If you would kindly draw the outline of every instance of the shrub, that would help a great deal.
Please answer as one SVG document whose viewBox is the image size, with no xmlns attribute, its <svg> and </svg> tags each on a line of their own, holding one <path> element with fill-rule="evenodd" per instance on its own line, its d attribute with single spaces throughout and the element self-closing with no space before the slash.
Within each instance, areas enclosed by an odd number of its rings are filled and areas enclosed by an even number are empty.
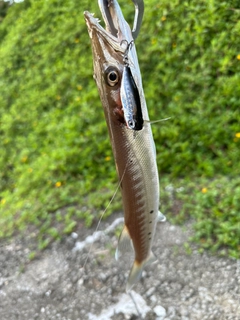
<svg viewBox="0 0 240 320">
<path fill-rule="evenodd" d="M 0 107 L 0 216 L 0 236 L 11 235 L 14 230 L 23 229 L 30 224 L 36 224 L 41 240 L 41 247 L 45 247 L 49 242 L 74 229 L 78 220 L 83 217 L 87 224 L 104 209 L 116 186 L 116 174 L 102 109 L 96 87 L 92 77 L 92 59 L 90 43 L 82 12 L 88 10 L 101 17 L 96 3 L 84 0 L 80 3 L 68 0 L 35 1 L 27 0 L 20 4 L 11 6 L 1 17 L 0 26 Z M 240 76 L 240 52 L 238 37 L 240 29 L 239 12 L 235 2 L 179 1 L 162 1 L 150 0 L 145 2 L 145 17 L 141 32 L 136 42 L 150 116 L 154 120 L 171 116 L 171 120 L 152 125 L 156 142 L 160 175 L 167 174 L 169 179 L 182 177 L 186 179 L 193 175 L 212 178 L 218 175 L 238 176 L 240 172 L 239 165 L 240 130 L 239 126 Z M 134 7 L 130 3 L 124 7 L 124 13 L 128 21 L 132 21 Z M 230 204 L 227 199 L 223 210 L 228 213 Z M 120 208 L 119 198 L 111 209 Z M 237 216 L 240 211 L 234 211 Z"/>
</svg>

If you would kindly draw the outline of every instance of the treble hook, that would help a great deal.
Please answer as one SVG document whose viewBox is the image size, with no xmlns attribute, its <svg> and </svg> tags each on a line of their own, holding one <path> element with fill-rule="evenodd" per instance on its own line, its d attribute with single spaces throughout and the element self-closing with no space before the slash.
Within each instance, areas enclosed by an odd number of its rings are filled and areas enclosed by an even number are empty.
<svg viewBox="0 0 240 320">
<path fill-rule="evenodd" d="M 127 40 L 126 41 L 125 39 L 121 41 L 120 45 L 122 45 L 125 41 L 127 44 L 127 46 L 124 53 L 123 57 L 123 61 L 125 65 L 125 66 L 129 66 L 128 54 L 130 49 L 131 49 L 134 44 L 134 40 L 133 40 L 128 43 Z"/>
<path fill-rule="evenodd" d="M 139 33 L 141 27 L 143 15 L 144 13 L 144 4 L 143 0 L 132 0 L 135 6 L 135 14 L 134 21 L 133 25 L 132 34 L 134 40 L 136 39 Z"/>
</svg>

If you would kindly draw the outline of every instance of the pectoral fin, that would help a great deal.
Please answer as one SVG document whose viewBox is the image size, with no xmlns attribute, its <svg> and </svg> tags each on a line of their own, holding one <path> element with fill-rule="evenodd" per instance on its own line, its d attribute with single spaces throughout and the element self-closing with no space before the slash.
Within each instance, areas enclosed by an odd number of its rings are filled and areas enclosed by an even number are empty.
<svg viewBox="0 0 240 320">
<path fill-rule="evenodd" d="M 165 222 L 166 220 L 165 214 L 164 216 L 159 210 L 158 212 L 157 221 L 160 222 Z"/>
<path fill-rule="evenodd" d="M 143 121 L 151 124 L 154 124 L 159 122 L 166 121 L 172 118 L 170 117 L 166 118 L 157 120 L 149 121 L 151 120 L 145 120 Z"/>
</svg>

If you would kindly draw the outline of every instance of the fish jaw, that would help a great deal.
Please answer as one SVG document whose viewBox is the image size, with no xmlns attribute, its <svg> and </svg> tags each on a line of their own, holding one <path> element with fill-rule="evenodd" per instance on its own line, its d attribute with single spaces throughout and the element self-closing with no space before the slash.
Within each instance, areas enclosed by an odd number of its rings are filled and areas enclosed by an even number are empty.
<svg viewBox="0 0 240 320">
<path fill-rule="evenodd" d="M 84 11 L 84 17 L 88 28 L 88 32 L 91 39 L 92 49 L 93 53 L 94 69 L 98 68 L 98 72 L 102 70 L 107 62 L 111 63 L 111 61 L 116 64 L 121 64 L 125 50 L 124 47 L 121 47 L 121 43 L 117 37 L 108 32 L 99 24 L 99 20 L 95 18 L 91 13 Z M 97 86 L 101 83 L 97 82 Z"/>
<path fill-rule="evenodd" d="M 122 105 L 120 97 L 120 90 L 123 68 L 122 60 L 123 62 L 124 49 L 117 38 L 105 30 L 99 23 L 97 19 L 93 17 L 93 15 L 88 12 L 84 12 L 84 15 L 88 29 L 89 35 L 91 39 L 93 57 L 94 77 L 99 93 L 102 103 L 109 131 L 110 133 L 112 120 L 119 125 L 125 122 L 122 109 Z M 118 83 L 113 86 L 109 86 L 106 82 L 106 78 L 109 74 L 109 70 L 114 70 L 118 77 Z M 112 141 L 112 138 L 111 132 L 110 137 Z"/>
</svg>

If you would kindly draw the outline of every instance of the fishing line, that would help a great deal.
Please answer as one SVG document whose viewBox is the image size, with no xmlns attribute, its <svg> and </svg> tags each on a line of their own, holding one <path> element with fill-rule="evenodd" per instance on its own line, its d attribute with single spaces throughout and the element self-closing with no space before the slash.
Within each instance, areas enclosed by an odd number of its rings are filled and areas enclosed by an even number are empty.
<svg viewBox="0 0 240 320">
<path fill-rule="evenodd" d="M 131 299 L 132 300 L 138 315 L 139 319 L 142 320 L 143 320 L 142 316 L 137 304 L 131 291 L 130 289 L 129 293 L 128 293 Z"/>
<path fill-rule="evenodd" d="M 106 207 L 102 214 L 101 215 L 96 227 L 96 228 L 93 234 L 95 234 L 98 230 L 101 222 L 106 212 L 110 206 L 114 199 L 120 187 L 124 177 L 127 167 L 129 160 L 126 164 L 124 171 L 121 178 L 118 183 L 116 190 L 115 190 L 113 195 Z M 94 240 L 91 244 L 90 248 L 88 252 L 87 256 L 82 268 L 85 268 L 87 262 L 89 258 L 91 251 L 92 253 L 92 249 L 94 242 Z"/>
</svg>

